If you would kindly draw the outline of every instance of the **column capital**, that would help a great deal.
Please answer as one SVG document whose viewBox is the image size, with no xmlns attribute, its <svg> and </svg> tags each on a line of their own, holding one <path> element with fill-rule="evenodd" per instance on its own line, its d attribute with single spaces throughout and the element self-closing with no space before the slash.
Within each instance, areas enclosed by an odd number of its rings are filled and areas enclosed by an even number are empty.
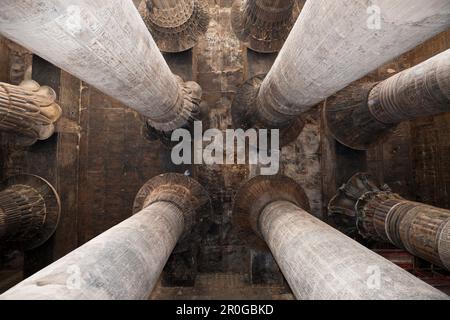
<svg viewBox="0 0 450 320">
<path fill-rule="evenodd" d="M 44 243 L 52 236 L 56 229 L 59 222 L 61 207 L 59 195 L 51 184 L 44 179 L 38 176 L 27 174 L 20 174 L 11 177 L 1 183 L 0 202 L 0 232 L 3 240 L 20 246 L 27 250 L 33 249 L 40 246 Z"/>
<path fill-rule="evenodd" d="M 240 86 L 232 103 L 231 110 L 233 124 L 234 128 L 241 128 L 245 130 L 252 128 L 259 129 L 280 129 L 280 143 L 283 147 L 296 139 L 302 131 L 305 124 L 300 116 L 294 117 L 284 115 L 269 107 L 259 96 L 261 85 L 267 75 L 261 74 L 248 79 Z"/>
<path fill-rule="evenodd" d="M 143 187 L 140 189 L 135 198 L 133 208 L 133 213 L 136 214 L 150 205 L 159 201 L 172 203 L 178 207 L 183 213 L 185 222 L 184 225 L 184 231 L 182 237 L 186 236 L 190 232 L 192 227 L 197 223 L 200 218 L 200 211 L 205 210 L 212 211 L 209 193 L 195 180 L 182 174 L 174 173 L 166 173 L 154 177 L 145 183 Z"/>
<path fill-rule="evenodd" d="M 231 19 L 233 29 L 237 37 L 249 48 L 254 51 L 262 53 L 270 53 L 277 52 L 281 49 L 291 30 L 300 12 L 299 8 L 295 0 L 268 1 L 256 0 L 235 0 L 232 7 Z"/>
<path fill-rule="evenodd" d="M 238 191 L 234 200 L 233 213 L 233 219 L 236 225 L 245 228 L 251 228 L 261 237 L 259 225 L 259 218 L 265 207 L 271 203 L 278 201 L 288 201 L 307 211 L 310 210 L 309 201 L 302 187 L 292 179 L 283 175 L 275 175 L 273 176 L 257 176 L 247 181 Z"/>
<path fill-rule="evenodd" d="M 450 110 L 450 50 L 447 50 L 411 68 L 405 70 L 380 82 L 370 82 L 356 81 L 327 100 L 325 110 L 325 115 L 328 127 L 333 136 L 341 143 L 351 148 L 359 150 L 367 150 L 371 146 L 393 132 L 399 123 L 421 117 L 435 115 Z"/>
<path fill-rule="evenodd" d="M 367 197 L 377 194 L 382 194 L 387 197 L 397 195 L 391 192 L 390 188 L 386 185 L 379 187 L 379 185 L 371 175 L 367 173 L 357 173 L 351 177 L 346 184 L 342 185 L 338 190 L 336 195 L 331 199 L 328 205 L 328 214 L 339 226 L 345 228 L 344 233 L 353 234 L 358 231 L 358 220 L 361 224 L 361 218 L 358 214 L 357 205 L 359 200 L 367 199 Z"/>
<path fill-rule="evenodd" d="M 38 140 L 44 140 L 49 138 L 55 131 L 54 123 L 62 116 L 62 109 L 56 102 L 56 92 L 51 88 L 47 86 L 40 86 L 36 81 L 30 80 L 25 80 L 18 86 L 0 82 L 0 130 L 5 132 L 14 134 L 14 142 L 18 145 L 25 146 L 29 146 L 33 144 Z"/>
<path fill-rule="evenodd" d="M 145 119 L 150 131 L 148 133 L 149 138 L 157 137 L 155 138 L 163 138 L 171 135 L 172 131 L 181 128 L 189 127 L 194 120 L 197 120 L 200 114 L 200 105 L 202 97 L 202 89 L 199 84 L 193 81 L 185 81 L 180 77 L 176 75 L 173 75 L 175 78 L 178 85 L 177 99 L 175 100 L 175 104 L 170 108 L 169 112 L 158 118 L 154 117 Z"/>
<path fill-rule="evenodd" d="M 18 0 L 2 2 L 4 14 L 0 15 L 0 28 L 3 35 L 32 51 L 57 66 L 131 108 L 150 120 L 157 130 L 169 132 L 183 126 L 192 115 L 186 114 L 180 115 L 176 113 L 183 104 L 177 102 L 185 99 L 180 94 L 181 88 L 156 44 L 132 1 L 113 1 L 107 0 L 85 1 L 77 1 L 75 7 L 71 2 L 55 0 L 46 0 L 45 2 Z"/>
<path fill-rule="evenodd" d="M 398 124 L 389 124 L 378 121 L 371 112 L 369 106 L 369 98 L 374 88 L 378 87 L 378 82 L 361 82 L 359 81 L 354 83 L 327 99 L 324 110 L 324 114 L 327 126 L 334 138 L 342 144 L 353 149 L 360 150 L 367 150 L 373 144 L 381 140 L 393 132 L 396 128 Z"/>
<path fill-rule="evenodd" d="M 328 206 L 329 214 L 338 220 L 348 228 L 347 232 L 353 235 L 357 232 L 366 239 L 381 242 L 390 243 L 434 264 L 445 268 L 450 269 L 450 210 L 435 207 L 421 203 L 407 200 L 395 193 L 391 192 L 387 186 L 378 187 L 374 179 L 365 173 L 357 173 L 343 186 L 339 190 L 337 194 L 330 202 Z"/>
<path fill-rule="evenodd" d="M 385 0 L 378 3 L 381 10 L 381 20 L 385 22 L 382 33 L 368 26 L 367 3 L 363 1 L 346 0 L 338 7 L 334 2 L 325 0 L 306 1 L 299 17 L 286 40 L 271 69 L 259 88 L 257 115 L 265 121 L 265 125 L 280 128 L 290 125 L 292 120 L 316 106 L 327 98 L 384 64 L 428 39 L 448 29 L 448 22 L 445 18 L 450 12 L 450 3 L 445 0 L 425 4 L 419 0 L 410 1 L 409 8 L 418 7 L 422 10 L 415 10 L 413 15 L 394 9 L 402 5 L 403 0 Z M 407 90 L 406 99 L 415 90 Z M 346 41 L 338 42 L 345 37 Z"/>
<path fill-rule="evenodd" d="M 169 2 L 165 3 L 153 0 L 143 0 L 139 7 L 139 12 L 161 51 L 166 52 L 180 52 L 188 50 L 195 46 L 199 37 L 203 35 L 207 30 L 210 19 L 207 6 L 204 0 L 181 0 L 173 1 L 171 6 Z"/>
</svg>

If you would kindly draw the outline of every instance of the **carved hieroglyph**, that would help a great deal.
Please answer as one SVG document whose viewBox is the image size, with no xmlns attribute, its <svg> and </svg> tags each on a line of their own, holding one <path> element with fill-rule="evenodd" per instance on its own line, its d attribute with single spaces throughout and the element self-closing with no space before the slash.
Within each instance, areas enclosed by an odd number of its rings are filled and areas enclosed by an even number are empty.
<svg viewBox="0 0 450 320">
<path fill-rule="evenodd" d="M 365 150 L 391 132 L 401 122 L 415 119 L 419 117 L 431 116 L 450 111 L 450 49 L 449 49 L 413 67 L 403 71 L 379 83 L 368 83 L 360 82 L 354 83 L 331 98 L 327 100 L 325 114 L 328 126 L 334 137 L 341 143 L 355 149 Z"/>
<path fill-rule="evenodd" d="M 192 97 L 182 95 L 186 92 L 178 79 L 171 71 L 132 1 L 114 0 L 80 0 L 75 2 L 54 0 L 38 1 L 16 0 L 4 0 L 0 13 L 0 33 L 37 54 L 41 57 L 139 112 L 157 130 L 169 132 L 185 125 L 192 119 L 188 102 Z M 198 88 L 192 91 L 201 96 L 201 92 Z"/>
<path fill-rule="evenodd" d="M 178 241 L 186 241 L 184 237 L 196 221 L 197 210 L 211 203 L 208 194 L 196 181 L 184 175 L 171 173 L 157 176 L 146 183 L 138 193 L 134 204 L 135 214 L 131 217 L 103 233 L 17 285 L 1 295 L 0 299 L 35 299 L 128 300 L 147 299 L 156 283 L 167 261 Z M 80 277 L 73 280 L 74 271 Z"/>
<path fill-rule="evenodd" d="M 281 128 L 291 125 L 293 119 L 305 112 L 333 94 L 380 66 L 450 27 L 450 2 L 446 0 L 423 1 L 419 0 L 383 0 L 377 1 L 381 23 L 380 28 L 371 24 L 367 1 L 341 0 L 338 6 L 335 1 L 323 0 L 306 1 L 301 13 L 269 73 L 254 91 L 258 95 L 254 100 L 256 107 L 247 105 L 243 106 L 239 103 L 233 104 L 233 108 L 255 109 L 254 122 L 263 123 L 266 128 Z M 232 119 L 237 128 L 247 119 Z"/>
<path fill-rule="evenodd" d="M 234 223 L 245 223 L 252 226 L 268 246 L 294 294 L 299 300 L 318 299 L 437 299 L 448 299 L 447 295 L 432 287 L 396 265 L 373 252 L 307 212 L 309 205 L 303 189 L 291 179 L 283 176 L 256 176 L 244 184 L 237 193 L 233 215 Z M 374 266 L 380 275 L 378 287 L 372 287 L 370 279 Z"/>
<path fill-rule="evenodd" d="M 358 173 L 353 176 L 338 192 L 328 205 L 329 214 L 336 219 L 338 223 L 345 224 L 349 232 L 357 232 L 365 238 L 377 241 L 388 242 L 430 262 L 450 270 L 450 210 L 443 209 L 420 203 L 407 200 L 392 192 L 387 186 L 379 187 L 370 175 L 363 173 Z"/>
</svg>

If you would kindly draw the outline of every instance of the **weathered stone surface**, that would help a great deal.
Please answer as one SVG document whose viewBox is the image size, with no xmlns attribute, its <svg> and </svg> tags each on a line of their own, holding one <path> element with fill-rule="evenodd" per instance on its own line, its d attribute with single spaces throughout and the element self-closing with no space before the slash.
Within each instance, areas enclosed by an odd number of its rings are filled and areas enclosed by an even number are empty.
<svg viewBox="0 0 450 320">
<path fill-rule="evenodd" d="M 256 176 L 243 185 L 238 192 L 234 209 L 236 220 L 243 224 L 244 218 L 267 244 L 297 299 L 429 299 L 449 299 L 445 294 L 421 281 L 404 270 L 366 248 L 305 211 L 310 209 L 303 189 L 291 179 L 283 176 L 266 177 Z M 374 272 L 373 268 L 379 271 L 378 285 L 372 286 L 371 274 Z"/>
<path fill-rule="evenodd" d="M 443 209 L 420 203 L 407 200 L 389 190 L 389 186 L 379 186 L 369 174 L 359 173 L 351 177 L 345 185 L 341 187 L 335 197 L 329 202 L 329 214 L 345 223 L 350 229 L 357 230 L 360 235 L 367 239 L 384 242 L 388 242 L 417 256 L 441 267 L 450 269 L 450 210 Z"/>
<path fill-rule="evenodd" d="M 64 72 L 59 80 L 60 71 L 56 67 L 42 68 L 36 61 L 33 66 L 38 83 L 53 86 L 59 95 L 64 113 L 58 135 L 29 149 L 11 150 L 2 147 L 1 153 L 5 156 L 3 175 L 9 176 L 15 173 L 30 172 L 44 177 L 57 187 L 65 213 L 58 229 L 46 249 L 28 253 L 25 261 L 26 273 L 30 274 L 108 229 L 130 217 L 135 194 L 150 177 L 166 172 L 184 173 L 187 169 L 196 176 L 200 175 L 188 166 L 174 166 L 170 160 L 170 150 L 161 147 L 159 143 L 146 141 L 141 132 L 142 120 L 139 115 L 119 102 Z M 232 197 L 240 184 L 249 175 L 257 172 L 252 168 L 222 170 L 219 166 L 204 174 L 199 170 L 202 181 L 210 193 L 215 193 L 214 213 L 199 232 L 205 240 L 201 247 L 203 258 L 197 260 L 199 270 L 193 287 L 165 287 L 161 284 L 157 284 L 152 298 L 179 299 L 213 298 L 260 299 L 276 299 L 293 298 L 288 287 L 250 284 L 249 249 L 238 239 L 253 232 L 250 228 L 242 235 L 238 233 L 231 222 Z M 422 202 L 448 208 L 449 173 L 448 166 L 448 131 L 450 118 L 444 115 L 403 123 L 395 133 L 369 150 L 367 160 L 370 171 L 400 194 Z M 214 85 L 203 96 L 210 117 L 219 128 L 231 128 L 230 107 L 236 88 L 246 78 L 269 71 L 276 55 L 255 53 L 250 50 L 247 55 L 230 27 L 231 0 L 208 2 L 214 18 L 206 35 L 193 50 L 177 54 L 164 54 L 165 58 L 172 71 L 187 80 L 195 79 L 202 73 L 211 73 L 202 79 L 202 87 L 214 80 Z M 283 148 L 281 171 L 303 185 L 310 201 L 312 215 L 326 219 L 326 212 L 318 203 L 326 204 L 338 187 L 357 171 L 366 170 L 366 152 L 339 149 L 337 161 L 327 156 L 325 147 L 328 137 L 320 115 L 315 109 L 306 118 L 306 128 L 294 143 Z M 450 39 L 448 31 L 370 74 L 366 81 L 373 82 L 382 81 L 395 73 L 415 65 L 448 48 Z M 436 278 L 436 267 L 432 278 L 424 270 L 430 268 L 428 263 L 416 259 L 415 270 L 443 289 L 448 282 L 444 277 Z M 163 283 L 171 286 L 188 274 L 177 274 L 169 259 Z M 321 147 L 314 151 L 318 139 Z M 332 171 L 338 174 L 334 183 Z M 207 262 L 209 254 L 215 258 Z M 224 88 L 231 91 L 215 91 Z M 227 176 L 222 181 L 222 172 Z M 228 273 L 213 273 L 221 270 Z"/>
<path fill-rule="evenodd" d="M 278 264 L 297 299 L 368 299 L 372 300 L 381 299 L 448 299 L 447 295 L 423 282 L 409 273 L 351 239 L 292 203 L 285 201 L 277 201 L 268 205 L 261 214 L 260 221 L 260 229 Z M 374 267 L 380 273 L 379 286 L 372 286 L 370 277 L 374 271 Z"/>
<path fill-rule="evenodd" d="M 356 83 L 343 90 L 327 101 L 326 112 L 327 125 L 337 140 L 352 148 L 364 150 L 391 133 L 400 122 L 443 113 L 450 110 L 450 50 L 447 50 L 414 67 L 403 71 L 379 83 Z"/>
<path fill-rule="evenodd" d="M 385 63 L 415 46 L 445 30 L 449 27 L 450 6 L 446 0 L 430 2 L 426 8 L 421 1 L 409 2 L 408 8 L 421 8 L 421 10 L 412 9 L 411 11 L 399 10 L 400 6 L 405 4 L 401 1 L 380 1 L 376 4 L 380 10 L 380 20 L 383 25 L 382 32 L 378 32 L 377 28 L 370 25 L 367 3 L 350 1 L 341 3 L 337 8 L 333 2 L 323 0 L 306 2 L 301 14 L 267 76 L 260 86 L 254 109 L 258 112 L 254 117 L 256 126 L 262 122 L 268 127 L 282 128 L 290 124 L 293 118 L 308 110 L 326 98 Z M 422 28 L 422 24 L 427 24 L 427 28 Z"/>
<path fill-rule="evenodd" d="M 56 1 L 47 1 L 43 7 L 38 2 L 28 3 L 7 0 L 3 5 L 3 14 L 0 18 L 0 29 L 2 34 L 31 50 L 60 67 L 120 101 L 145 116 L 155 129 L 166 132 L 179 128 L 191 120 L 198 106 L 191 101 L 191 97 L 196 98 L 197 94 L 184 90 L 186 86 L 180 85 L 181 81 L 173 75 L 133 4 L 131 1 L 98 1 L 94 3 L 85 0 L 74 6 Z M 85 37 L 79 37 L 79 33 L 85 33 Z M 26 9 L 22 10 L 24 4 Z"/>
<path fill-rule="evenodd" d="M 181 174 L 166 174 L 155 177 L 146 183 L 136 197 L 134 208 L 139 211 L 132 217 L 108 230 L 69 254 L 20 283 L 2 295 L 0 299 L 87 299 L 91 300 L 102 299 L 146 299 L 150 294 L 179 238 L 186 236 L 185 227 L 192 228 L 197 209 L 209 202 L 208 196 L 196 181 Z"/>
</svg>

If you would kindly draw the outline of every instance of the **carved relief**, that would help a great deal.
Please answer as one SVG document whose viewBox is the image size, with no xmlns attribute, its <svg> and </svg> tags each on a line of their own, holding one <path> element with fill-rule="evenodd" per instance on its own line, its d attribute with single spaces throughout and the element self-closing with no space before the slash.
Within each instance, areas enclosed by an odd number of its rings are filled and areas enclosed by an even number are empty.
<svg viewBox="0 0 450 320">
<path fill-rule="evenodd" d="M 169 1 L 147 0 L 141 2 L 139 9 L 141 15 L 148 28 L 161 51 L 166 52 L 180 52 L 190 49 L 196 45 L 198 38 L 204 34 L 207 30 L 210 18 L 208 12 L 208 8 L 203 0 L 189 0 Z"/>
<path fill-rule="evenodd" d="M 54 124 L 60 117 L 62 113 L 61 107 L 55 102 L 56 98 L 56 94 L 54 90 L 47 86 L 41 86 L 36 82 L 32 80 L 25 80 L 18 86 L 5 83 L 0 83 L 0 131 L 15 135 L 14 139 L 16 144 L 24 146 L 32 145 L 38 140 L 43 140 L 47 139 L 53 134 L 55 129 Z"/>
</svg>

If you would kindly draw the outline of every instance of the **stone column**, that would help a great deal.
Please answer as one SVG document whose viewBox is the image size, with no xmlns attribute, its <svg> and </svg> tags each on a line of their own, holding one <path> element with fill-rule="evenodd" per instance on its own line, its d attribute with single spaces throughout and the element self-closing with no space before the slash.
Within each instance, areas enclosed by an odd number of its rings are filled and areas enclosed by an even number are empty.
<svg viewBox="0 0 450 320">
<path fill-rule="evenodd" d="M 277 52 L 281 49 L 293 26 L 299 13 L 299 9 L 295 0 L 236 0 L 233 5 L 231 16 L 233 29 L 239 39 L 244 42 L 247 47 L 254 51 L 262 53 L 268 53 Z"/>
<path fill-rule="evenodd" d="M 201 94 L 201 88 L 194 82 L 184 83 L 181 79 L 173 75 L 131 0 L 81 0 L 74 2 L 51 0 L 28 1 L 24 0 L 4 0 L 0 14 L 0 33 L 7 37 L 114 98 L 148 118 L 150 125 L 160 131 L 168 132 L 185 125 L 196 115 Z"/>
<path fill-rule="evenodd" d="M 163 268 L 178 240 L 188 233 L 195 222 L 197 209 L 209 202 L 209 197 L 203 188 L 194 180 L 180 174 L 166 174 L 155 177 L 145 184 L 136 197 L 134 205 L 135 215 L 103 233 L 44 269 L 25 280 L 1 295 L 0 299 L 86 299 L 90 300 L 107 299 L 147 299 L 156 283 Z"/>
<path fill-rule="evenodd" d="M 436 265 L 450 270 L 450 211 L 417 202 L 409 201 L 390 191 L 387 186 L 379 187 L 370 175 L 363 173 L 357 173 L 344 186 L 340 188 L 337 194 L 329 203 L 329 214 L 335 218 L 337 222 L 345 226 L 349 232 L 357 232 L 365 238 L 377 241 L 388 242 Z"/>
<path fill-rule="evenodd" d="M 35 248 L 46 242 L 54 233 L 58 224 L 60 212 L 60 202 L 58 194 L 52 186 L 45 180 L 37 176 L 25 174 L 21 174 L 12 177 L 2 183 L 3 190 L 0 193 L 0 244 L 10 248 L 12 246 L 27 250 Z"/>
<path fill-rule="evenodd" d="M 290 126 L 295 118 L 328 97 L 380 66 L 450 27 L 450 2 L 446 0 L 423 1 L 419 0 L 382 0 L 374 2 L 377 6 L 370 6 L 370 1 L 354 0 L 344 0 L 339 2 L 324 0 L 307 1 L 289 36 L 270 71 L 265 78 L 259 77 L 248 80 L 237 94 L 232 107 L 233 124 L 237 127 L 285 128 Z"/>
<path fill-rule="evenodd" d="M 166 52 L 180 52 L 188 50 L 195 46 L 198 42 L 198 38 L 206 33 L 210 19 L 207 5 L 204 0 L 179 0 L 175 1 L 159 0 L 143 0 L 139 7 L 139 12 L 161 51 Z"/>
<path fill-rule="evenodd" d="M 25 80 L 18 86 L 0 82 L 0 131 L 6 132 L 13 135 L 12 140 L 17 144 L 24 146 L 28 146 L 33 144 L 38 140 L 44 140 L 49 138 L 55 131 L 54 123 L 61 117 L 62 111 L 60 106 L 55 102 L 56 98 L 56 94 L 54 90 L 47 86 L 41 86 L 36 82 L 32 80 Z"/>
<path fill-rule="evenodd" d="M 235 218 L 242 223 L 245 219 L 266 242 L 297 299 L 448 299 L 447 295 L 423 282 L 406 271 L 380 256 L 308 213 L 309 207 L 307 198 L 302 189 L 292 180 L 286 177 L 274 176 L 270 177 L 258 176 L 249 181 L 238 191 L 234 211 Z"/>
<path fill-rule="evenodd" d="M 354 83 L 327 101 L 325 112 L 328 127 L 335 138 L 343 144 L 351 148 L 365 150 L 391 132 L 400 122 L 450 111 L 450 49 L 416 66 L 401 72 L 379 83 Z"/>
</svg>

